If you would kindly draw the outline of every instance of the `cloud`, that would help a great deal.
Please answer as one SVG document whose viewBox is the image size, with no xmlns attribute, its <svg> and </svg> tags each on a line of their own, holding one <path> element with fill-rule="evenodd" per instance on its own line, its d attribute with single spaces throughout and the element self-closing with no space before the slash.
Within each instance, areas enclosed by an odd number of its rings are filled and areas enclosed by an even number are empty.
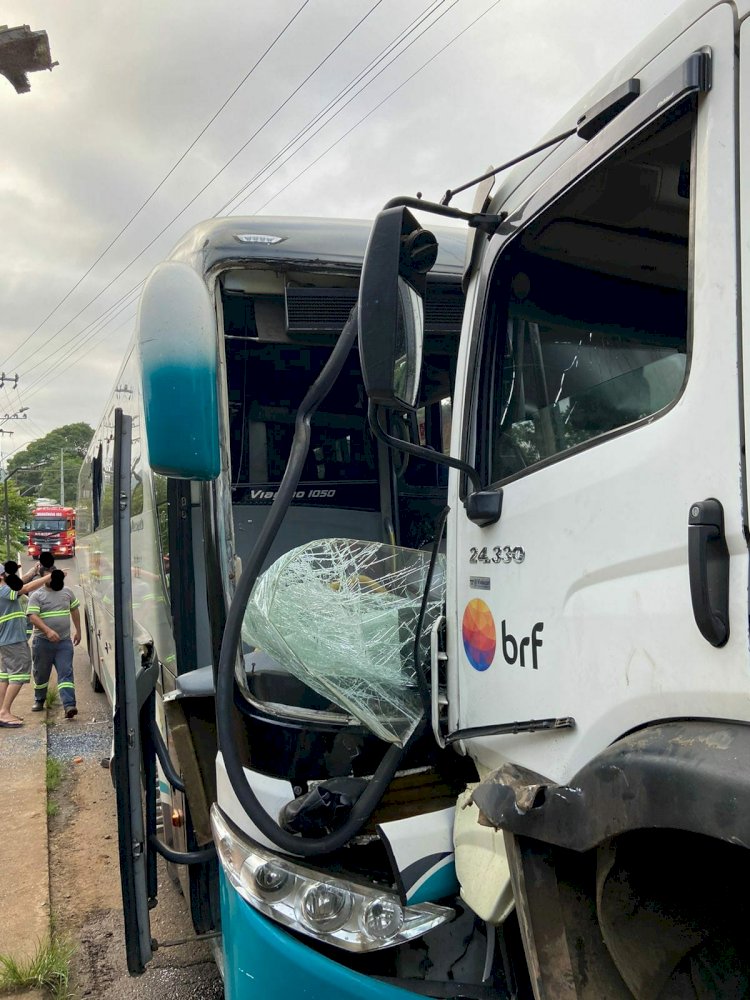
<svg viewBox="0 0 750 1000">
<path fill-rule="evenodd" d="M 113 5 L 91 0 L 38 0 L 31 11 L 23 0 L 11 0 L 4 5 L 3 21 L 47 29 L 57 69 L 31 76 L 32 91 L 20 98 L 0 79 L 4 163 L 0 181 L 0 267 L 0 371 L 27 355 L 18 401 L 27 393 L 33 421 L 14 435 L 13 447 L 60 423 L 76 420 L 95 422 L 122 359 L 130 328 L 120 316 L 78 355 L 52 353 L 87 325 L 146 274 L 192 224 L 212 214 L 259 170 L 430 3 L 376 0 L 312 0 L 119 242 L 32 341 L 28 335 L 70 289 L 152 191 L 303 1 L 261 3 L 125 0 Z M 392 194 L 422 192 L 432 197 L 532 145 L 612 64 L 677 5 L 677 0 L 501 0 L 461 0 L 434 8 L 446 14 L 329 125 L 252 193 L 239 211 L 249 215 L 271 198 L 267 213 L 371 217 Z M 170 226 L 170 222 L 288 97 L 286 105 L 195 203 Z M 116 276 L 165 226 L 168 230 L 137 263 L 61 334 L 57 332 Z M 295 96 L 292 91 L 373 6 L 371 15 Z M 403 82 L 444 44 L 454 42 L 410 82 Z M 461 29 L 490 6 L 490 12 L 464 35 Z M 371 110 L 401 83 L 403 87 L 378 110 Z M 366 121 L 336 144 L 370 110 Z M 67 363 L 72 365 L 64 376 L 53 378 Z M 43 374 L 50 381 L 32 388 Z"/>
</svg>

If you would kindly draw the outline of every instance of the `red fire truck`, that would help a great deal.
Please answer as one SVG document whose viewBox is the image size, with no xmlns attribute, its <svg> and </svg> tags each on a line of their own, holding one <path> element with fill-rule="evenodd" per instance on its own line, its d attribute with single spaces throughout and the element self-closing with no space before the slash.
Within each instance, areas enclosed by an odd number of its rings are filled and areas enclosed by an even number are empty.
<svg viewBox="0 0 750 1000">
<path fill-rule="evenodd" d="M 71 557 L 75 555 L 75 537 L 76 513 L 74 508 L 50 505 L 48 506 L 39 506 L 34 509 L 28 535 L 28 555 L 36 559 L 43 551 L 49 551 L 55 556 L 64 556 Z"/>
</svg>

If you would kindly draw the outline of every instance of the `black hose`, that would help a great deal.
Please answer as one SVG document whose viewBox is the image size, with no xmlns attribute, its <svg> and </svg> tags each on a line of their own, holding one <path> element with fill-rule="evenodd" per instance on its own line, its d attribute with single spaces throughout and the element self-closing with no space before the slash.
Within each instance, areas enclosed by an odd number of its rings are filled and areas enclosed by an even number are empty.
<svg viewBox="0 0 750 1000">
<path fill-rule="evenodd" d="M 423 731 L 426 723 L 424 718 L 403 749 L 393 744 L 388 748 L 379 766 L 342 827 L 330 834 L 317 838 L 303 838 L 285 831 L 265 810 L 248 782 L 232 736 L 232 714 L 234 705 L 235 665 L 245 607 L 282 521 L 290 505 L 300 480 L 309 450 L 311 418 L 336 381 L 356 341 L 359 320 L 354 307 L 322 371 L 308 391 L 297 412 L 293 442 L 281 484 L 240 578 L 228 614 L 221 647 L 217 679 L 216 708 L 219 747 L 230 783 L 243 809 L 262 833 L 285 853 L 306 857 L 329 853 L 343 847 L 365 824 L 380 801 L 407 750 Z"/>
</svg>

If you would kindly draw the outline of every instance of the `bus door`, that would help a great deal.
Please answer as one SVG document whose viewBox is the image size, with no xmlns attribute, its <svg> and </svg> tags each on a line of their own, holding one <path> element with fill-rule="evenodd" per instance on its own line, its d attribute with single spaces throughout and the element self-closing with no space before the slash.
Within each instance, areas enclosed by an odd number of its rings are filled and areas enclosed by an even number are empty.
<svg viewBox="0 0 750 1000">
<path fill-rule="evenodd" d="M 131 457 L 132 419 L 117 408 L 115 412 L 113 490 L 114 579 L 113 594 L 115 629 L 115 688 L 113 773 L 116 795 L 119 855 L 128 971 L 133 975 L 142 973 L 152 956 L 149 910 L 148 848 L 141 795 L 141 741 L 132 604 L 130 519 L 131 487 L 130 465 Z"/>
<path fill-rule="evenodd" d="M 196 850 L 177 850 L 158 839 L 157 758 L 167 780 L 174 790 L 184 794 L 184 782 L 172 763 L 156 720 L 156 689 L 158 666 L 150 637 L 134 622 L 132 609 L 131 508 L 131 457 L 132 419 L 116 408 L 113 483 L 113 593 L 115 644 L 114 779 L 116 791 L 119 854 L 128 970 L 132 976 L 142 973 L 152 956 L 153 941 L 151 936 L 149 912 L 157 903 L 157 854 L 176 865 L 195 866 L 196 879 L 191 876 L 190 887 L 194 924 L 200 932 L 213 926 L 203 912 L 197 923 L 193 885 L 205 886 L 206 866 L 215 863 L 214 845 Z"/>
</svg>

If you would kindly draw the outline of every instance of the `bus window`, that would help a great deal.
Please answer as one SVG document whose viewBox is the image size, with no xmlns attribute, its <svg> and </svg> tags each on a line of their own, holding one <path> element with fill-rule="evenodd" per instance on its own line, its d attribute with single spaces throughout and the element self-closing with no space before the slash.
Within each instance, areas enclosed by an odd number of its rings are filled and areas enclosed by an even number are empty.
<svg viewBox="0 0 750 1000">
<path fill-rule="evenodd" d="M 227 345 L 228 364 L 232 481 L 236 494 L 244 495 L 244 488 L 281 482 L 293 438 L 296 412 L 311 382 L 321 370 L 330 352 L 328 347 L 296 347 L 242 343 L 241 347 L 228 340 Z M 377 484 L 376 451 L 367 422 L 366 404 L 359 374 L 357 356 L 353 354 L 350 365 L 313 418 L 311 445 L 302 478 L 302 483 L 315 484 L 359 481 L 371 485 L 369 493 L 361 492 L 361 507 L 377 511 L 379 503 Z"/>
<path fill-rule="evenodd" d="M 170 584 L 170 566 L 168 521 L 169 505 L 167 491 L 167 478 L 154 472 L 153 477 L 154 501 L 157 519 L 159 544 L 160 559 L 164 581 L 168 592 Z"/>
</svg>

